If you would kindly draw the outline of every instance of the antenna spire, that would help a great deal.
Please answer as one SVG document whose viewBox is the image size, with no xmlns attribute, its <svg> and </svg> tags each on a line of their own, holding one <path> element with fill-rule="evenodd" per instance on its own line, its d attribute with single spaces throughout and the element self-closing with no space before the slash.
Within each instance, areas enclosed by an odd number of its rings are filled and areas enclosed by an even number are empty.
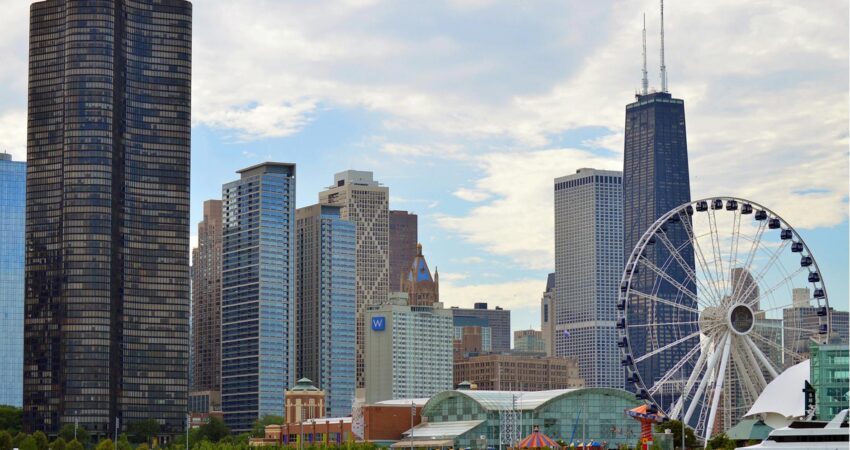
<svg viewBox="0 0 850 450">
<path fill-rule="evenodd" d="M 661 20 L 660 36 L 661 42 L 660 53 L 661 63 L 660 68 L 661 84 L 661 88 L 662 92 L 668 92 L 667 81 L 667 76 L 665 63 L 664 50 L 664 13 L 663 0 L 660 0 Z"/>
<path fill-rule="evenodd" d="M 641 91 L 641 95 L 648 95 L 648 75 L 647 68 L 646 45 L 646 35 L 645 12 L 643 18 L 643 25 L 642 38 L 643 50 L 642 54 L 643 58 L 642 79 Z"/>
</svg>

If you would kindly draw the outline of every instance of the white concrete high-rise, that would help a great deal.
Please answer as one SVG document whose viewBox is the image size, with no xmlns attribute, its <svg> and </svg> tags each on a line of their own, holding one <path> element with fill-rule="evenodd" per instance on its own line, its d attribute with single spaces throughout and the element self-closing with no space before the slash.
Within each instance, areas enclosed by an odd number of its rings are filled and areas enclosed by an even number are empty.
<svg viewBox="0 0 850 450">
<path fill-rule="evenodd" d="M 356 388 L 364 387 L 363 375 L 364 371 L 364 326 L 363 315 L 367 306 L 386 303 L 388 296 L 389 252 L 389 189 L 374 180 L 372 172 L 364 171 L 348 170 L 334 175 L 334 185 L 319 193 L 319 203 L 340 206 L 340 218 L 354 223 L 356 227 L 356 276 L 355 280 L 356 296 Z"/>
<path fill-rule="evenodd" d="M 558 356 L 574 357 L 578 360 L 581 375 L 588 387 L 624 387 L 624 376 L 618 358 L 616 323 L 616 308 L 617 290 L 623 267 L 623 206 L 622 172 L 582 168 L 572 175 L 554 179 L 555 229 L 555 262 L 554 353 Z"/>
</svg>

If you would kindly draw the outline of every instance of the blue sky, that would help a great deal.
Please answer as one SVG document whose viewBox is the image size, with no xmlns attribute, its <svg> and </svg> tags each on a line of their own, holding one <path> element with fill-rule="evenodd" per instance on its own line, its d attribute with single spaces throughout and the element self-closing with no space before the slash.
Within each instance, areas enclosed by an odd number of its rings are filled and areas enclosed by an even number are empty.
<svg viewBox="0 0 850 450">
<path fill-rule="evenodd" d="M 219 197 L 221 184 L 236 178 L 235 170 L 269 159 L 298 163 L 298 206 L 311 205 L 336 172 L 347 169 L 370 170 L 391 190 L 391 208 L 411 210 L 420 216 L 420 237 L 431 267 L 440 267 L 442 299 L 452 306 L 484 301 L 513 309 L 514 329 L 538 325 L 539 299 L 553 265 L 552 179 L 585 167 L 621 170 L 624 109 L 640 83 L 641 13 L 647 12 L 650 85 L 658 86 L 657 1 L 561 1 L 505 2 L 487 0 L 403 1 L 357 0 L 304 2 L 197 0 L 194 6 L 192 235 L 204 199 Z M 848 7 L 845 1 L 735 1 L 689 2 L 670 0 L 664 5 L 670 92 L 686 101 L 693 196 L 732 195 L 749 198 L 771 207 L 802 232 L 822 267 L 833 306 L 847 310 L 848 288 Z M 0 145 L 20 158 L 25 157 L 27 1 L 0 0 Z"/>
</svg>

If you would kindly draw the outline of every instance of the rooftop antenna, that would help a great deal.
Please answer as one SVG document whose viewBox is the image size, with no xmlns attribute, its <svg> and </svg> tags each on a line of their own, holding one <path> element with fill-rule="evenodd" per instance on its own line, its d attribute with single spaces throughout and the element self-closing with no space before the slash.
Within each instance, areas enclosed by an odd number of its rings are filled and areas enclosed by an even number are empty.
<svg viewBox="0 0 850 450">
<path fill-rule="evenodd" d="M 660 0 L 661 18 L 661 26 L 660 31 L 661 44 L 660 51 L 661 63 L 660 68 L 661 84 L 661 88 L 662 92 L 666 93 L 668 92 L 667 83 L 667 78 L 665 62 L 664 53 L 664 15 L 663 0 Z"/>
<path fill-rule="evenodd" d="M 643 57 L 642 84 L 641 95 L 648 95 L 648 74 L 647 69 L 646 46 L 646 33 L 645 16 L 644 12 L 643 19 L 643 26 L 642 37 L 643 51 L 642 55 Z"/>
</svg>

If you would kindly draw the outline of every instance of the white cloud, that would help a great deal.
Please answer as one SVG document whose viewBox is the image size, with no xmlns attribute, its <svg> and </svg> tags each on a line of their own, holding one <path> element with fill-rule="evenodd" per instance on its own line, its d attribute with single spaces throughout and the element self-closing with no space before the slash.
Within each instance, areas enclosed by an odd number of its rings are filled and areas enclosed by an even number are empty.
<svg viewBox="0 0 850 450">
<path fill-rule="evenodd" d="M 474 190 L 466 188 L 459 188 L 452 194 L 455 196 L 463 200 L 470 202 L 481 202 L 489 199 L 491 195 L 486 192 L 479 190 Z"/>
<path fill-rule="evenodd" d="M 0 151 L 4 151 L 13 155 L 13 159 L 21 161 L 26 159 L 26 110 L 8 110 L 4 112 L 0 112 Z"/>
</svg>

